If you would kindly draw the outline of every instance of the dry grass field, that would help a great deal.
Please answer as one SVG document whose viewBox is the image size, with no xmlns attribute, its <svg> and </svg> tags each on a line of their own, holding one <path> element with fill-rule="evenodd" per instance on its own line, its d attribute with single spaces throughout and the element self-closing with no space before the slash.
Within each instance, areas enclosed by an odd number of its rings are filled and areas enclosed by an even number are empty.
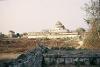
<svg viewBox="0 0 100 67">
<path fill-rule="evenodd" d="M 31 49 L 35 48 L 40 42 L 44 44 L 43 45 L 50 48 L 55 47 L 60 47 L 58 48 L 66 47 L 64 48 L 71 47 L 76 47 L 80 45 L 76 42 L 78 41 L 73 41 L 61 39 L 15 39 L 13 40 L 0 40 L 0 53 L 19 53 L 24 52 Z"/>
</svg>

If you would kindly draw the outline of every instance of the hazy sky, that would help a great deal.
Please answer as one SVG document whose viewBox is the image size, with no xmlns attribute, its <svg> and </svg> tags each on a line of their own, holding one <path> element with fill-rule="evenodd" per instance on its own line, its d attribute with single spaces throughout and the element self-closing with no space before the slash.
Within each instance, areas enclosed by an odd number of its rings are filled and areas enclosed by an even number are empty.
<svg viewBox="0 0 100 67">
<path fill-rule="evenodd" d="M 43 29 L 45 29 L 52 28 L 55 24 L 57 21 L 61 21 L 65 26 L 66 28 L 71 29 L 75 29 L 79 27 L 87 27 L 87 25 L 84 21 L 83 19 L 85 16 L 84 11 L 80 8 L 84 6 L 84 2 L 85 3 L 89 0 L 0 0 L 0 32 L 8 32 L 10 30 L 14 30 L 16 32 L 24 32 L 41 31 Z"/>
</svg>

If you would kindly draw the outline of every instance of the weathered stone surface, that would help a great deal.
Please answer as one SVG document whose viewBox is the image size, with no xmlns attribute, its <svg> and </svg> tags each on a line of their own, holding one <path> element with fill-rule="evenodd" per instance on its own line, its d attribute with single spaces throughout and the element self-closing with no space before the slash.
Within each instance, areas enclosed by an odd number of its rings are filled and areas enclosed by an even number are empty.
<svg viewBox="0 0 100 67">
<path fill-rule="evenodd" d="M 42 57 L 43 59 L 42 54 L 43 49 L 42 49 L 39 47 L 37 48 L 27 52 L 26 53 L 21 55 L 13 62 L 11 62 L 13 63 L 8 66 L 10 67 L 41 67 L 42 65 Z"/>
</svg>

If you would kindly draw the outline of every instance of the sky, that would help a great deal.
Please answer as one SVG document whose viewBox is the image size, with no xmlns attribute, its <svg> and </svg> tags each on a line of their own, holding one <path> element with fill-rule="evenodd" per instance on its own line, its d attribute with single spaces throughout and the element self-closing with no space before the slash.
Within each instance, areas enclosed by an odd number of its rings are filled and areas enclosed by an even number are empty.
<svg viewBox="0 0 100 67">
<path fill-rule="evenodd" d="M 88 2 L 88 0 L 0 0 L 0 32 L 8 32 L 10 30 L 14 30 L 16 32 L 28 32 L 41 31 L 43 29 L 48 29 L 53 28 L 56 22 L 59 21 L 63 23 L 61 24 L 64 24 L 67 29 L 74 30 L 78 28 L 79 27 L 88 28 L 87 24 L 85 23 L 87 22 L 84 22 L 83 18 L 85 18 L 85 11 L 81 9 L 84 5 L 84 3 Z"/>
</svg>

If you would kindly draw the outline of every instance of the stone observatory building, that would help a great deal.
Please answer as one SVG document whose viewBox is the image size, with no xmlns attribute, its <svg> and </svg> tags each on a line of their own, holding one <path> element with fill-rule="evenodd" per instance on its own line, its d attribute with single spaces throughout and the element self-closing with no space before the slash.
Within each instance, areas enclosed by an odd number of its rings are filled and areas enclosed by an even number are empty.
<svg viewBox="0 0 100 67">
<path fill-rule="evenodd" d="M 47 31 L 37 32 L 28 32 L 28 33 L 27 37 L 30 38 L 47 38 L 51 39 L 62 38 L 68 38 L 77 40 L 78 39 L 80 35 L 77 35 L 79 34 L 75 32 L 71 32 L 67 29 L 65 27 L 60 21 L 57 21 L 53 29 L 45 30 Z"/>
<path fill-rule="evenodd" d="M 54 29 L 49 30 L 49 32 L 69 32 L 69 30 L 65 28 L 65 27 L 60 21 L 56 21 L 58 22 L 56 23 Z"/>
</svg>

